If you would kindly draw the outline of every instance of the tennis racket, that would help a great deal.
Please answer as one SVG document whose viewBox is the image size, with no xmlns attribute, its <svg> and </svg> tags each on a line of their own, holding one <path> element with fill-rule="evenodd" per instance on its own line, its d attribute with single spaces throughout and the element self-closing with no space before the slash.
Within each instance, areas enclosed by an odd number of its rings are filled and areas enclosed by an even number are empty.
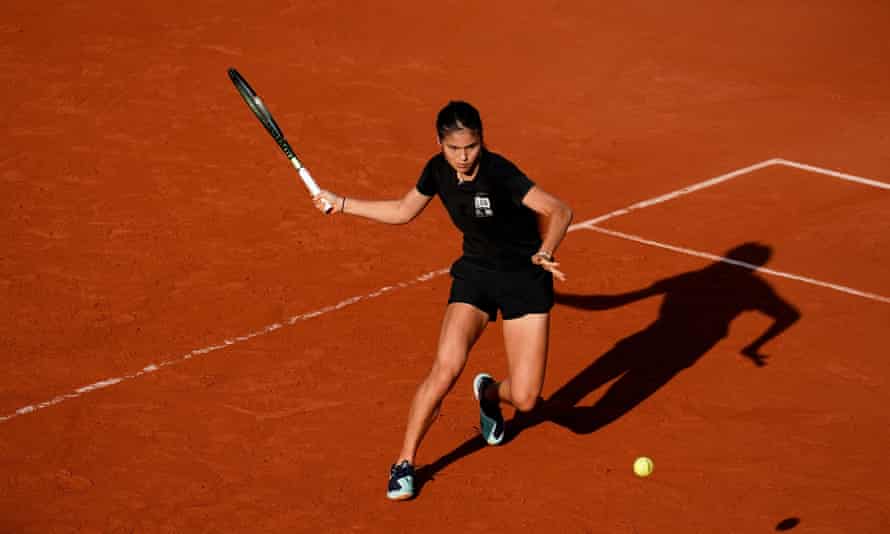
<svg viewBox="0 0 890 534">
<path fill-rule="evenodd" d="M 282 131 L 262 101 L 243 76 L 235 68 L 228 68 L 228 74 L 232 82 L 247 105 L 274 140 L 297 171 L 302 181 L 312 197 L 317 196 L 321 190 L 306 167 L 302 163 L 285 137 Z M 330 213 L 333 208 L 327 200 L 322 199 L 325 214 Z"/>
</svg>

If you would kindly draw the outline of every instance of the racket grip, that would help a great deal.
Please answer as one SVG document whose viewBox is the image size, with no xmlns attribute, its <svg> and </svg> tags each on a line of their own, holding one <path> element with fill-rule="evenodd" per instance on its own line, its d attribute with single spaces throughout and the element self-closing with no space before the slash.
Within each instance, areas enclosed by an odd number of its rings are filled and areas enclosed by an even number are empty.
<svg viewBox="0 0 890 534">
<path fill-rule="evenodd" d="M 321 191 L 319 187 L 309 172 L 305 167 L 299 166 L 298 168 L 298 172 L 304 184 L 312 197 L 317 196 Z M 325 214 L 332 212 L 333 207 L 326 199 L 322 199 Z M 295 167 L 299 164 L 293 160 Z"/>
</svg>

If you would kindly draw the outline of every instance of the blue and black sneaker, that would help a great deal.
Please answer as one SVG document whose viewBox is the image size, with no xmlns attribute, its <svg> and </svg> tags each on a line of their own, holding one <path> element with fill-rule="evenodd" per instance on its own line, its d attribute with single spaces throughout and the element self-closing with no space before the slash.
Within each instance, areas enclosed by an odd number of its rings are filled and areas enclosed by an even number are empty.
<svg viewBox="0 0 890 534">
<path fill-rule="evenodd" d="M 390 500 L 406 500 L 414 497 L 414 479 L 415 473 L 414 468 L 406 459 L 398 464 L 394 464 L 391 468 L 388 485 L 387 496 Z"/>
<path fill-rule="evenodd" d="M 504 420 L 500 408 L 499 403 L 488 400 L 484 398 L 483 393 L 488 386 L 494 384 L 495 380 L 489 375 L 485 373 L 480 373 L 474 379 L 473 386 L 475 398 L 479 401 L 480 413 L 480 429 L 482 436 L 489 445 L 498 445 L 504 440 Z"/>
</svg>

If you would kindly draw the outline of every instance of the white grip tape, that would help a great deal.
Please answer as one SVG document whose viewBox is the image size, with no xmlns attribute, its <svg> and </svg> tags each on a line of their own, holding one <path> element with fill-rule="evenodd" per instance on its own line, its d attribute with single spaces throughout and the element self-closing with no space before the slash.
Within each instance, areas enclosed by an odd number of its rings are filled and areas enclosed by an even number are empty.
<svg viewBox="0 0 890 534">
<path fill-rule="evenodd" d="M 308 170 L 304 166 L 298 170 L 298 171 L 301 178 L 310 193 L 313 197 L 320 193 L 320 188 L 314 180 Z"/>
<path fill-rule="evenodd" d="M 312 177 L 308 170 L 300 165 L 299 161 L 294 158 L 291 159 L 292 164 L 296 167 L 303 182 L 312 197 L 317 196 L 321 191 L 319 187 Z M 325 213 L 329 213 L 332 209 L 331 204 L 326 200 L 322 199 Z"/>
</svg>

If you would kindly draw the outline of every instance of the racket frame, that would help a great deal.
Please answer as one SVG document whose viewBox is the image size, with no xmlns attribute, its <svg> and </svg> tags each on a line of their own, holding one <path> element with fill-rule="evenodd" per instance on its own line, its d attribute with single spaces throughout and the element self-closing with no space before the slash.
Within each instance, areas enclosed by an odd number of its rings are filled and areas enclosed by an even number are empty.
<svg viewBox="0 0 890 534">
<path fill-rule="evenodd" d="M 300 160 L 270 112 L 256 92 L 242 75 L 234 68 L 228 68 L 228 75 L 238 92 L 249 108 L 277 144 L 296 170 L 305 186 L 313 198 L 320 194 L 321 190 L 309 171 Z M 322 199 L 325 214 L 330 213 L 334 207 L 326 199 Z"/>
</svg>

